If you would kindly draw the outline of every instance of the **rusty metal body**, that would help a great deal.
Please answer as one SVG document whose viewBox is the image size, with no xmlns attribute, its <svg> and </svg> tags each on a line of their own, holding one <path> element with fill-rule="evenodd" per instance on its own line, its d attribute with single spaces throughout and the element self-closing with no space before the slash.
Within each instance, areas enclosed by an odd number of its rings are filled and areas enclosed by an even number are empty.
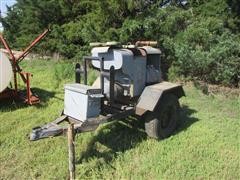
<svg viewBox="0 0 240 180">
<path fill-rule="evenodd" d="M 30 50 L 46 36 L 49 31 L 49 29 L 47 29 L 32 42 L 18 57 L 15 57 L 9 45 L 2 35 L 0 33 L 0 40 L 5 48 L 10 58 L 11 65 L 12 63 L 14 89 L 7 88 L 2 92 L 0 92 L 0 100 L 7 99 L 14 99 L 23 101 L 28 104 L 31 105 L 36 104 L 40 102 L 40 100 L 37 96 L 32 93 L 30 86 L 30 79 L 32 76 L 32 74 L 28 72 L 23 72 L 19 64 L 30 52 Z M 21 91 L 19 90 L 17 76 L 19 74 L 22 80 L 26 86 L 26 95 Z"/>
</svg>

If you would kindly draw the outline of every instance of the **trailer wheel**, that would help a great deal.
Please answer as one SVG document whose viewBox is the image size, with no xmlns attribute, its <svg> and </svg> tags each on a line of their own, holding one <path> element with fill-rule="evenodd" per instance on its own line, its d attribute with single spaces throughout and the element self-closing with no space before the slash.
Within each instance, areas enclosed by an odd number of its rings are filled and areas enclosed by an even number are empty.
<svg viewBox="0 0 240 180">
<path fill-rule="evenodd" d="M 178 99 L 174 94 L 165 94 L 162 98 L 159 104 L 154 112 L 149 112 L 145 115 L 144 120 L 145 118 L 145 130 L 148 136 L 154 138 L 159 139 L 163 139 L 168 137 L 173 133 L 176 128 L 178 122 L 179 116 L 179 111 L 180 107 Z"/>
</svg>

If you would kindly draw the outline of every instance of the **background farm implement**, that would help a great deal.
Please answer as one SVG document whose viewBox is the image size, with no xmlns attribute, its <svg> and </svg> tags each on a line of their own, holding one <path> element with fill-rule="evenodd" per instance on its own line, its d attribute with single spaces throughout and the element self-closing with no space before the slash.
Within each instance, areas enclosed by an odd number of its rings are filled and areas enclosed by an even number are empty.
<svg viewBox="0 0 240 180">
<path fill-rule="evenodd" d="M 24 102 L 30 105 L 36 104 L 40 102 L 40 100 L 38 96 L 33 94 L 30 85 L 32 74 L 29 72 L 24 72 L 22 68 L 20 66 L 20 62 L 23 61 L 26 56 L 30 53 L 31 49 L 35 46 L 46 36 L 49 31 L 48 29 L 47 29 L 34 40 L 19 56 L 14 55 L 13 51 L 3 36 L 3 35 L 0 34 L 0 39 L 5 49 L 4 51 L 0 52 L 0 79 L 1 83 L 0 88 L 0 100 L 6 99 L 10 99 L 19 100 Z M 19 74 L 20 78 L 23 82 L 26 87 L 25 91 L 20 90 L 19 87 L 19 82 L 17 77 Z M 13 75 L 13 85 L 11 82 L 12 78 L 11 78 Z M 11 89 L 9 86 L 11 83 Z"/>
</svg>

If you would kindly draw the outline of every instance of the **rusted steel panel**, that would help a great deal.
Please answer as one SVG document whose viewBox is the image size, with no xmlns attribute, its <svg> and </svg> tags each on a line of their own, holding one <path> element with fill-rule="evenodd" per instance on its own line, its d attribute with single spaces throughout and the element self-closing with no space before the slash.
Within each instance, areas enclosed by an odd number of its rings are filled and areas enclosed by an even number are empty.
<svg viewBox="0 0 240 180">
<path fill-rule="evenodd" d="M 158 42 L 156 41 L 138 41 L 134 44 L 137 46 L 157 46 Z"/>
</svg>

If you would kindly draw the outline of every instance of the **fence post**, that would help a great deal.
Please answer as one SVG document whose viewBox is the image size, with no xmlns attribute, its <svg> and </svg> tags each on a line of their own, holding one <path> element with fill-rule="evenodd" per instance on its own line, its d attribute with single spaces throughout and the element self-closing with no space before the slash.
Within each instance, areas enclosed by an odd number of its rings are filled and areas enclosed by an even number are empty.
<svg viewBox="0 0 240 180">
<path fill-rule="evenodd" d="M 75 148 L 74 141 L 75 137 L 74 126 L 72 123 L 70 123 L 68 129 L 68 143 L 69 159 L 69 166 L 70 180 L 74 180 L 75 178 Z"/>
</svg>

